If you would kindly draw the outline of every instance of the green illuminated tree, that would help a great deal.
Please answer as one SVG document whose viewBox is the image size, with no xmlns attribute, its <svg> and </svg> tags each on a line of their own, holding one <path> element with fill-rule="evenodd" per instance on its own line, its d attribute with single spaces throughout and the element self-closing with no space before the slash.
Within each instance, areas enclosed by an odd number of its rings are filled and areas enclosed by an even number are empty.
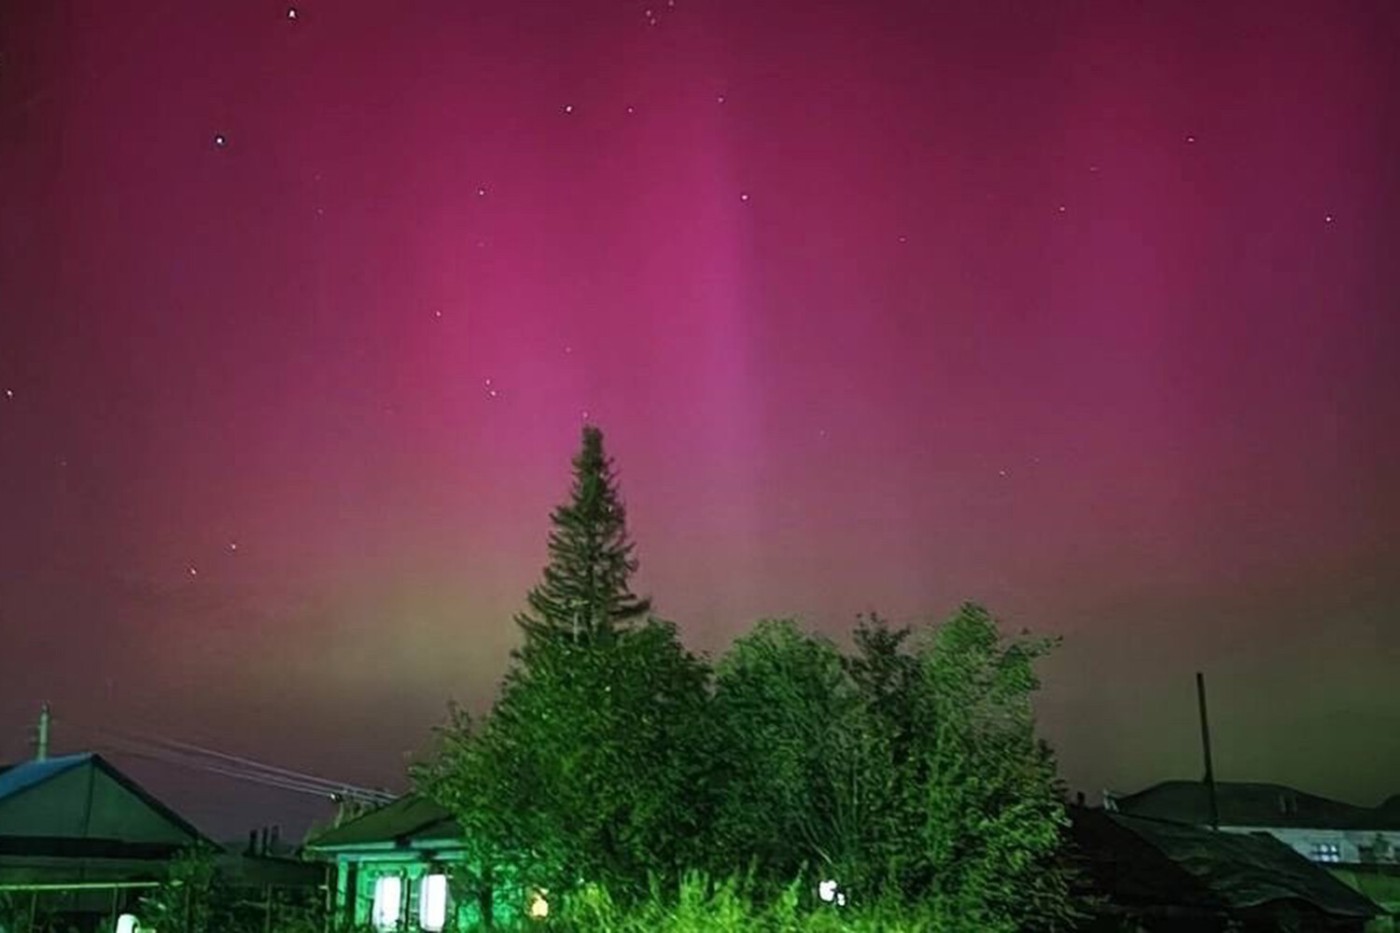
<svg viewBox="0 0 1400 933">
<path fill-rule="evenodd" d="M 857 628 L 854 653 L 844 656 L 828 641 L 802 633 L 789 622 L 764 622 L 734 646 L 717 667 L 714 707 L 723 742 L 720 758 L 723 792 L 715 825 L 716 872 L 732 872 L 752 859 L 758 876 L 772 890 L 805 869 L 807 879 L 832 878 L 856 905 L 893 904 L 931 909 L 955 929 L 1010 930 L 1067 917 L 1068 891 L 1056 861 L 1064 815 L 1053 757 L 1035 737 L 1030 698 L 1038 685 L 1031 666 L 1049 647 L 1049 642 L 1003 638 L 986 611 L 969 603 L 942 626 L 912 635 L 873 618 Z"/>
<path fill-rule="evenodd" d="M 613 636 L 616 630 L 647 615 L 651 601 L 632 595 L 628 580 L 638 567 L 627 531 L 625 509 L 619 497 L 611 463 L 604 453 L 602 431 L 591 425 L 583 428 L 581 449 L 573 461 L 574 477 L 570 502 L 554 509 L 548 546 L 549 562 L 544 569 L 542 582 L 527 594 L 528 611 L 516 617 L 527 638 L 527 648 L 542 640 L 592 641 Z"/>
<path fill-rule="evenodd" d="M 866 794 L 877 763 L 864 745 L 868 736 L 855 686 L 844 671 L 841 654 L 831 642 L 802 633 L 790 620 L 767 620 L 736 642 L 717 667 L 714 707 L 721 738 L 718 753 L 723 794 L 714 825 L 716 870 L 735 871 L 754 861 L 761 879 L 774 886 L 787 884 L 805 867 L 827 878 L 849 862 L 858 846 Z"/>
<path fill-rule="evenodd" d="M 563 893 L 584 880 L 606 884 L 620 894 L 645 890 L 649 876 L 675 877 L 692 857 L 706 802 L 708 668 L 683 648 L 671 624 L 649 617 L 650 602 L 632 595 L 628 578 L 637 566 L 600 431 L 589 426 L 575 462 L 571 502 L 555 510 L 543 582 L 528 593 L 529 611 L 517 617 L 525 635 L 489 717 L 475 727 L 459 712 L 442 732 L 437 758 L 417 772 L 421 787 L 455 813 L 466 831 L 476 836 L 484 862 L 500 862 L 527 884 Z"/>
</svg>

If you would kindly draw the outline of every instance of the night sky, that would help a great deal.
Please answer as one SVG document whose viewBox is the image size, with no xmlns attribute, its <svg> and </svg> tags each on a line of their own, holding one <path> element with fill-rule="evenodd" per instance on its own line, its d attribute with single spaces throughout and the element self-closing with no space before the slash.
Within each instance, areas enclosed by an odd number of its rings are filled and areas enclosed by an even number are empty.
<svg viewBox="0 0 1400 933">
<path fill-rule="evenodd" d="M 1219 777 L 1277 781 L 1370 804 L 1400 788 L 1400 7 L 1392 2 L 779 2 L 775 0 L 468 0 L 144 3 L 9 0 L 0 15 L 0 760 L 28 755 L 26 731 L 41 700 L 55 704 L 57 751 L 102 746 L 102 729 L 144 730 L 346 780 L 402 787 L 406 753 L 422 748 L 449 695 L 483 708 L 518 638 L 512 617 L 544 564 L 549 510 L 564 498 L 583 420 L 605 428 L 643 563 L 636 584 L 696 649 L 715 653 L 761 616 L 791 615 L 842 639 L 858 612 L 875 609 L 900 623 L 944 616 L 965 597 L 1066 644 L 1047 668 L 1041 718 L 1071 786 L 1094 793 L 1200 774 L 1192 672 L 1207 671 Z M 238 829 L 254 816 L 132 762 L 132 770 L 200 821 Z"/>
</svg>

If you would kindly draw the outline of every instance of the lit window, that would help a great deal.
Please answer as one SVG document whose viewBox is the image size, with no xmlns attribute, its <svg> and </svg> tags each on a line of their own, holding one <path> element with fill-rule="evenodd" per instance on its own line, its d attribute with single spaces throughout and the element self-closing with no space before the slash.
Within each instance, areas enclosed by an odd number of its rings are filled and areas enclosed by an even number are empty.
<svg viewBox="0 0 1400 933">
<path fill-rule="evenodd" d="M 115 929 L 115 933 L 137 933 L 138 929 L 138 921 L 136 916 L 128 913 L 123 913 L 117 919 Z"/>
<path fill-rule="evenodd" d="M 431 874 L 423 877 L 420 885 L 419 904 L 419 924 L 422 930 L 438 933 L 444 929 L 447 909 L 448 884 L 446 874 Z"/>
<path fill-rule="evenodd" d="M 1340 844 L 1334 843 L 1314 843 L 1312 849 L 1312 860 L 1317 862 L 1332 863 L 1338 863 L 1342 862 Z"/>
<path fill-rule="evenodd" d="M 402 893 L 402 879 L 395 875 L 379 877 L 375 883 L 372 916 L 372 922 L 376 929 L 383 931 L 394 930 L 399 927 Z"/>
</svg>

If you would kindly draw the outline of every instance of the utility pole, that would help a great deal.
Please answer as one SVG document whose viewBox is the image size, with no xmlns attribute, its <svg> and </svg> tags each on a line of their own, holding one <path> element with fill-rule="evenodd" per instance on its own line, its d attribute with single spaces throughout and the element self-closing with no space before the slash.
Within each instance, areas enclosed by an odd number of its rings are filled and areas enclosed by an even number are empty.
<svg viewBox="0 0 1400 933">
<path fill-rule="evenodd" d="M 36 734 L 36 748 L 35 761 L 44 761 L 49 758 L 50 719 L 51 721 L 50 705 L 46 702 L 41 705 Z"/>
<path fill-rule="evenodd" d="M 1219 829 L 1219 817 L 1216 787 L 1213 770 L 1211 745 L 1207 709 L 1204 677 L 1202 672 L 1196 672 L 1196 681 L 1204 762 L 1204 782 L 1206 786 L 1209 806 L 1210 824 L 1212 829 Z"/>
</svg>

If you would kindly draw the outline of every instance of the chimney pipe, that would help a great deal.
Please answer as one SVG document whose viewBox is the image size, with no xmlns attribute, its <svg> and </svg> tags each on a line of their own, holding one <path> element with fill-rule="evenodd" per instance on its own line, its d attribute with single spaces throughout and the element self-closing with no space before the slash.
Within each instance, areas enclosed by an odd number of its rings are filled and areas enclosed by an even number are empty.
<svg viewBox="0 0 1400 933">
<path fill-rule="evenodd" d="M 35 761 L 45 761 L 49 757 L 50 723 L 51 717 L 49 704 L 46 702 L 41 705 L 37 728 Z"/>
<path fill-rule="evenodd" d="M 1206 786 L 1209 806 L 1210 824 L 1212 829 L 1219 829 L 1219 818 L 1217 794 L 1213 768 L 1204 678 L 1203 672 L 1196 672 L 1196 681 L 1204 762 L 1204 782 Z"/>
</svg>

